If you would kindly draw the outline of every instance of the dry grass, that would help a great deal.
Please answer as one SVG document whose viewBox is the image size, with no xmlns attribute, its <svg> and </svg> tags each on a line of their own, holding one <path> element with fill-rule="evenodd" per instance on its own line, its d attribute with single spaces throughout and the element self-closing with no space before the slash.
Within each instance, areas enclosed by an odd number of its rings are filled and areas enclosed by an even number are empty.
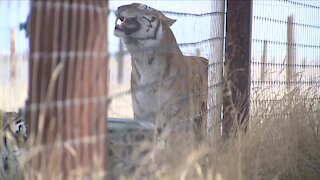
<svg viewBox="0 0 320 180">
<path fill-rule="evenodd" d="M 112 172 L 115 179 L 139 179 L 185 180 L 189 179 L 242 180 L 253 179 L 257 180 L 272 179 L 289 179 L 320 179 L 320 103 L 318 99 L 311 90 L 302 93 L 298 90 L 294 90 L 277 101 L 265 101 L 257 103 L 251 103 L 254 107 L 252 111 L 249 131 L 244 134 L 238 133 L 237 136 L 225 141 L 221 140 L 220 135 L 216 133 L 211 134 L 200 148 L 194 148 L 187 143 L 188 139 L 181 140 L 171 147 L 166 150 L 159 148 L 159 142 L 145 139 L 141 137 L 139 133 L 134 135 L 132 131 L 124 132 L 119 132 L 124 138 L 110 132 L 110 146 L 114 151 L 109 161 L 114 160 L 112 165 L 118 167 L 110 167 L 109 172 Z M 45 172 L 47 177 L 54 177 L 58 174 L 51 173 L 50 170 Z M 21 166 L 27 165 L 28 161 Z M 57 163 L 55 161 L 46 163 Z M 26 178 L 29 173 L 26 171 Z M 23 159 L 29 159 L 24 156 Z"/>
<path fill-rule="evenodd" d="M 281 101 L 269 101 L 257 108 L 251 119 L 250 129 L 248 133 L 244 134 L 240 134 L 227 142 L 222 143 L 214 143 L 213 146 L 220 146 L 220 151 L 208 154 L 212 159 L 211 169 L 213 170 L 213 174 L 220 174 L 225 179 L 320 179 L 320 136 L 319 132 L 320 114 L 320 104 L 314 100 L 306 100 L 305 97 L 298 95 L 295 91 L 290 94 L 282 98 Z M 293 100 L 298 98 L 300 100 Z"/>
<path fill-rule="evenodd" d="M 220 135 L 211 135 L 206 142 L 198 149 L 190 149 L 190 146 L 184 147 L 182 142 L 171 148 L 169 152 L 153 149 L 146 156 L 138 158 L 131 157 L 135 162 L 127 160 L 127 164 L 132 163 L 135 168 L 130 172 L 126 171 L 122 171 L 120 175 L 123 179 L 181 179 L 179 180 L 190 179 L 242 180 L 253 179 L 259 180 L 268 179 L 320 179 L 320 102 L 311 93 L 294 90 L 277 101 L 267 101 L 255 106 L 250 123 L 250 130 L 244 134 L 238 133 L 237 136 L 226 141 L 221 140 Z M 135 148 L 133 154 L 137 154 L 140 148 Z M 147 143 L 141 143 L 142 147 Z"/>
</svg>

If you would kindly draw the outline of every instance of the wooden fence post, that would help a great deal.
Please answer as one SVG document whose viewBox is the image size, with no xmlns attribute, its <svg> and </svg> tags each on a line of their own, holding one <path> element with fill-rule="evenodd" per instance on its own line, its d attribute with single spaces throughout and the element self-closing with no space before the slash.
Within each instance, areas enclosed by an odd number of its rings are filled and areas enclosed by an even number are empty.
<svg viewBox="0 0 320 180">
<path fill-rule="evenodd" d="M 10 62 L 11 60 L 10 67 L 11 65 L 10 74 L 10 78 L 13 79 L 16 77 L 16 65 L 17 61 L 16 50 L 16 31 L 13 29 L 11 29 L 10 34 Z"/>
<path fill-rule="evenodd" d="M 196 48 L 196 56 L 199 57 L 201 56 L 201 52 L 199 48 Z"/>
<path fill-rule="evenodd" d="M 288 92 L 291 90 L 292 84 L 295 80 L 294 75 L 295 77 L 295 67 L 293 66 L 296 62 L 296 56 L 294 44 L 294 36 L 293 19 L 293 15 L 287 17 L 287 53 L 286 76 L 286 80 L 287 90 Z"/>
<path fill-rule="evenodd" d="M 117 56 L 118 70 L 118 75 L 117 77 L 118 83 L 122 83 L 123 81 L 124 60 L 124 51 L 123 42 L 122 44 L 121 40 L 119 40 L 119 51 Z"/>
<path fill-rule="evenodd" d="M 36 177 L 44 179 L 105 179 L 107 162 L 107 127 L 106 116 L 107 106 L 106 102 L 108 78 L 108 41 L 107 37 L 108 23 L 108 1 L 84 0 L 73 1 L 69 0 L 49 1 L 33 0 L 31 5 L 30 36 L 29 98 L 27 103 L 28 143 L 30 152 L 33 152 L 29 168 L 31 179 L 37 179 Z"/>
<path fill-rule="evenodd" d="M 251 54 L 251 41 L 252 7 L 252 0 L 243 0 L 239 1 L 235 0 L 227 0 L 226 32 L 226 56 L 224 72 L 225 81 L 224 86 L 223 107 L 222 134 L 224 138 L 231 137 L 236 127 L 240 126 L 244 132 L 247 128 L 249 112 L 250 92 L 250 76 Z"/>
<path fill-rule="evenodd" d="M 265 40 L 263 44 L 263 53 L 262 58 L 261 69 L 261 73 L 260 71 L 261 75 L 261 80 L 263 84 L 265 80 L 265 75 L 266 71 L 265 70 L 267 59 L 267 41 Z"/>
</svg>

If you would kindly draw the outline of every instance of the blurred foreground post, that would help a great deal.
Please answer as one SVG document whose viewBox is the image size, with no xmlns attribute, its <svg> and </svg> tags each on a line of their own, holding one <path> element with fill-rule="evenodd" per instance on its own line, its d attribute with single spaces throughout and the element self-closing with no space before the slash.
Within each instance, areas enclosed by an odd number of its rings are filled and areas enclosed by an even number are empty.
<svg viewBox="0 0 320 180">
<path fill-rule="evenodd" d="M 231 137 L 236 127 L 240 127 L 244 132 L 247 128 L 249 115 L 250 87 L 250 73 L 251 51 L 251 32 L 252 10 L 252 0 L 227 0 L 226 32 L 226 56 L 224 72 L 225 81 L 224 85 L 223 106 L 223 116 L 222 125 L 223 137 L 226 138 Z"/>
<path fill-rule="evenodd" d="M 106 105 L 108 72 L 107 32 L 108 18 L 108 1 L 86 0 L 67 0 L 51 1 L 33 0 L 31 8 L 30 31 L 30 54 L 29 83 L 29 99 L 27 103 L 27 119 L 29 134 L 28 144 L 32 153 L 29 172 L 32 180 L 37 178 L 44 179 L 106 179 L 107 149 L 107 125 L 106 121 L 107 109 Z"/>
</svg>

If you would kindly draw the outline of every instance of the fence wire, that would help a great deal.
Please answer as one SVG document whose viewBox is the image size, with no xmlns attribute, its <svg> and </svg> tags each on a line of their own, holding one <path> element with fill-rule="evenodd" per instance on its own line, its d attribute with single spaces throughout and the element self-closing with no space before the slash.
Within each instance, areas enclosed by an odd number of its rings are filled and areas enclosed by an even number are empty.
<svg viewBox="0 0 320 180">
<path fill-rule="evenodd" d="M 287 91 L 289 86 L 299 86 L 301 90 L 306 90 L 311 87 L 319 89 L 320 66 L 319 59 L 320 40 L 318 35 L 320 31 L 320 23 L 314 20 L 320 16 L 319 10 L 320 4 L 315 1 L 301 1 L 279 0 L 270 1 L 254 0 L 253 5 L 252 48 L 251 81 L 253 90 L 259 89 L 263 89 L 266 94 L 263 98 L 272 100 L 273 96 L 267 94 L 272 94 L 276 93 L 278 98 Z M 212 53 L 212 44 L 216 41 L 224 41 L 225 37 L 216 36 L 213 32 L 207 30 L 214 28 L 215 22 L 222 16 L 226 16 L 225 12 L 215 11 L 215 7 L 211 7 L 211 12 L 187 12 L 182 7 L 181 12 L 171 11 L 163 9 L 165 14 L 170 17 L 178 20 L 176 25 L 172 27 L 178 40 L 179 46 L 185 55 L 199 55 L 211 60 L 215 58 Z M 124 79 L 123 83 L 118 83 L 116 79 L 119 73 L 116 72 L 118 64 L 117 56 L 120 52 L 115 49 L 110 51 L 110 92 L 109 99 L 111 103 L 110 116 L 123 117 L 132 117 L 130 93 L 130 56 L 124 48 L 124 65 L 122 72 Z M 24 37 L 26 32 L 19 31 L 19 24 L 25 20 L 27 15 L 23 9 L 20 13 L 16 13 L 17 18 L 10 22 L 7 17 L 0 29 L 1 36 L 9 42 L 9 32 L 15 30 L 17 34 L 17 47 L 18 79 L 25 79 L 19 84 L 23 87 L 27 87 L 27 64 L 26 60 L 28 56 L 26 47 L 24 53 L 20 50 L 27 41 Z M 1 48 L 2 69 L 3 77 L 1 81 L 3 87 L 9 87 L 7 82 L 10 82 L 10 62 L 11 57 L 9 50 L 10 43 L 6 43 Z M 24 105 L 24 99 L 19 96 L 26 96 L 26 93 L 13 93 L 17 95 L 8 96 L 8 92 L 14 92 L 1 87 L 2 91 L 2 109 L 18 110 L 11 100 L 6 100 L 10 97 L 20 99 L 18 107 Z M 27 6 L 25 2 L 21 3 L 16 2 L 12 3 L 8 2 L 2 2 L 2 8 L 15 9 L 22 9 Z M 211 62 L 209 68 L 216 74 L 223 68 L 223 61 Z M 110 21 L 110 26 L 113 26 L 114 14 L 115 9 L 109 9 Z M 118 46 L 118 42 L 110 32 L 109 36 L 111 40 L 109 44 Z M 292 28 L 292 42 L 288 42 L 288 27 Z M 221 87 L 222 82 L 221 78 L 215 83 L 210 86 Z M 263 96 L 256 97 L 252 93 L 252 101 L 259 101 Z M 290 51 L 293 60 L 288 65 L 288 51 Z M 292 79 L 289 82 L 287 77 L 291 72 Z M 288 22 L 289 15 L 293 18 L 293 22 Z M 202 4 L 212 6 L 207 1 Z M 6 11 L 6 17 L 12 16 Z M 63 55 L 58 52 L 58 56 Z"/>
<path fill-rule="evenodd" d="M 191 10 L 186 6 L 182 6 L 179 9 L 180 12 L 174 11 L 170 11 L 163 9 L 159 9 L 167 16 L 173 19 L 177 19 L 176 23 L 171 27 L 178 42 L 179 47 L 185 56 L 193 56 L 191 55 L 206 57 L 209 61 L 209 70 L 214 74 L 220 74 L 223 64 L 223 60 L 221 59 L 217 60 L 213 54 L 213 46 L 215 42 L 224 42 L 225 38 L 223 34 L 218 36 L 214 30 L 217 21 L 224 17 L 225 15 L 224 9 L 218 9 L 209 1 L 202 1 L 195 5 L 194 3 L 195 8 Z M 114 68 L 110 67 L 110 91 L 110 99 L 112 99 L 109 110 L 109 116 L 114 117 L 132 117 L 132 113 L 130 91 L 130 79 L 131 67 L 130 56 L 127 50 L 123 49 L 121 52 L 116 48 L 115 51 L 111 50 L 110 53 L 110 64 Z M 218 75 L 214 77 L 216 79 L 214 83 L 210 84 L 212 90 L 211 94 L 216 93 L 221 90 L 222 84 L 221 76 Z M 211 97 L 214 109 L 218 109 L 222 102 L 217 103 L 216 99 L 218 95 L 214 95 Z M 118 83 L 117 79 L 118 73 L 118 69 L 122 69 L 124 80 L 122 83 Z M 119 59 L 119 54 L 123 54 L 120 56 L 123 60 L 123 68 L 118 68 L 120 60 Z M 110 9 L 110 18 L 111 22 L 114 18 L 114 9 Z M 210 12 L 203 12 L 202 7 L 206 7 Z M 111 36 L 111 38 L 117 39 Z"/>
<path fill-rule="evenodd" d="M 268 93 L 278 93 L 280 98 L 285 91 L 286 93 L 289 85 L 298 86 L 303 90 L 309 89 L 310 87 L 319 88 L 320 66 L 319 58 L 320 40 L 318 35 L 320 31 L 320 24 L 316 20 L 320 15 L 319 11 L 320 4 L 316 1 L 301 1 L 279 0 L 270 1 L 256 0 L 253 1 L 252 52 L 252 62 L 251 66 L 252 88 L 268 89 Z M 212 11 L 210 12 L 195 13 L 189 12 L 161 11 L 167 15 L 178 20 L 176 25 L 173 28 L 179 42 L 179 46 L 186 55 L 201 55 L 208 59 L 213 59 L 211 50 L 213 41 L 224 41 L 224 37 L 216 37 L 209 29 L 216 28 L 211 26 L 220 16 L 225 16 L 226 12 Z M 124 70 L 122 72 L 125 79 L 123 83 L 119 84 L 116 80 L 118 72 L 114 72 L 117 68 L 117 56 L 120 52 L 115 50 L 110 52 L 110 81 L 111 93 L 109 98 L 113 100 L 110 112 L 116 116 L 127 117 L 132 117 L 129 91 L 120 97 L 117 94 L 130 89 L 129 81 L 130 79 L 130 57 L 127 51 L 124 50 L 125 59 Z M 8 17 L 0 27 L 1 36 L 5 41 L 9 42 L 9 32 L 15 30 L 17 34 L 17 47 L 18 51 L 16 56 L 18 65 L 18 79 L 24 79 L 20 86 L 26 87 L 27 62 L 25 61 L 28 56 L 26 47 L 24 53 L 20 50 L 27 41 L 24 37 L 25 33 L 19 30 L 19 24 L 26 19 L 26 15 L 25 10 L 21 10 L 10 22 Z M 9 91 L 3 87 L 8 86 L 10 70 L 10 60 L 11 56 L 9 50 L 10 43 L 4 43 L 1 48 L 2 70 L 3 75 L 1 80 L 2 84 L 2 109 L 6 109 L 17 110 L 17 107 L 11 103 L 4 104 L 11 101 L 6 99 Z M 2 8 L 15 9 L 23 9 L 26 3 L 4 1 L 1 3 Z M 215 68 L 212 71 L 217 71 L 222 68 L 223 61 L 210 63 L 209 67 Z M 288 43 L 288 28 L 291 26 L 293 41 Z M 292 52 L 294 62 L 288 63 L 288 51 Z M 115 9 L 110 9 L 110 24 L 112 24 Z M 288 81 L 288 73 L 292 72 L 292 80 Z M 288 22 L 289 15 L 293 18 L 293 22 Z M 6 10 L 5 17 L 12 16 Z M 22 96 L 26 96 L 26 93 L 14 93 Z M 110 45 L 119 43 L 115 41 L 110 41 Z M 19 106 L 23 105 L 23 100 L 19 100 Z M 252 95 L 254 101 L 260 101 Z M 9 95 L 14 98 L 19 95 Z M 221 81 L 216 83 L 218 85 L 222 83 Z M 269 99 L 268 94 L 264 98 Z M 119 113 L 123 110 L 126 113 Z"/>
<path fill-rule="evenodd" d="M 320 46 L 319 42 L 320 24 L 317 20 L 320 16 L 320 10 L 319 12 L 320 3 L 316 1 L 280 0 L 272 1 L 254 0 L 253 5 L 252 48 L 251 79 L 252 87 L 251 98 L 253 103 L 251 108 L 256 109 L 267 101 L 270 102 L 277 100 L 278 103 L 285 103 L 289 100 L 283 97 L 297 90 L 300 93 L 294 93 L 293 99 L 297 96 L 302 96 L 300 100 L 304 100 L 310 103 L 317 100 L 319 96 L 320 84 Z"/>
<path fill-rule="evenodd" d="M 316 1 L 280 0 L 253 0 L 252 24 L 251 81 L 251 114 L 259 116 L 277 115 L 272 109 L 272 105 L 277 104 L 274 108 L 288 107 L 290 103 L 301 103 L 306 106 L 310 107 L 310 113 L 315 113 L 311 104 L 320 100 L 320 21 L 320 2 Z M 0 44 L 0 110 L 9 111 L 15 111 L 25 106 L 25 100 L 27 99 L 29 66 L 28 58 L 40 59 L 45 60 L 50 58 L 63 61 L 68 58 L 84 57 L 89 59 L 109 57 L 109 95 L 90 98 L 74 99 L 68 99 L 31 104 L 28 110 L 38 110 L 42 108 L 59 108 L 85 104 L 100 104 L 109 103 L 108 116 L 114 118 L 133 119 L 131 96 L 131 92 L 145 89 L 155 84 L 150 83 L 135 89 L 130 88 L 131 61 L 128 51 L 124 48 L 120 48 L 119 41 L 113 34 L 115 17 L 114 12 L 116 8 L 100 9 L 98 11 L 109 15 L 108 34 L 109 55 L 107 48 L 105 53 L 81 52 L 64 52 L 64 49 L 52 53 L 40 52 L 29 54 L 28 40 L 24 31 L 20 31 L 21 23 L 25 22 L 30 10 L 30 5 L 28 1 L 0 1 L 0 12 L 5 13 L 0 19 L 0 36 L 3 40 Z M 163 13 L 177 21 L 172 27 L 180 48 L 185 55 L 192 55 L 206 57 L 209 61 L 209 81 L 208 86 L 211 104 L 207 111 L 214 111 L 217 117 L 221 117 L 223 77 L 224 54 L 220 57 L 216 56 L 218 50 L 223 51 L 225 38 L 223 24 L 219 23 L 229 12 L 224 12 L 224 8 L 218 8 L 215 3 L 209 1 L 185 2 L 190 5 L 179 4 L 179 12 L 165 9 L 163 5 L 168 3 L 167 8 L 178 9 L 168 2 L 164 3 L 159 1 L 153 1 L 162 6 Z M 60 11 L 63 15 L 63 11 L 69 8 L 78 9 L 76 5 L 70 5 L 48 2 L 44 2 L 48 9 L 56 7 L 61 7 Z M 90 6 L 81 5 L 80 9 L 86 9 L 97 10 Z M 39 33 L 43 30 L 48 30 L 48 27 L 38 27 Z M 215 50 L 217 43 L 222 43 L 221 49 Z M 111 0 L 111 3 L 119 5 L 119 1 Z M 257 112 L 262 107 L 265 112 Z M 119 82 L 119 73 L 123 79 Z M 82 112 L 76 112 L 80 118 Z M 92 119 L 99 115 L 93 114 Z M 62 91 L 59 91 L 59 96 L 62 96 Z M 40 20 L 46 16 L 39 16 Z M 222 33 L 215 29 L 222 29 Z M 42 94 L 46 89 L 41 89 Z M 69 24 L 67 19 L 64 23 Z M 43 2 L 38 1 L 38 5 Z"/>
</svg>

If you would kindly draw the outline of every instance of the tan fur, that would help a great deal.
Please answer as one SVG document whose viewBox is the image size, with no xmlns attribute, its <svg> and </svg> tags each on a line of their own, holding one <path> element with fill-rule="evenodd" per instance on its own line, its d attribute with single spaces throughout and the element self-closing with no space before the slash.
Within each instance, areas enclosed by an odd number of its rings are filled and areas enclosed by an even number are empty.
<svg viewBox="0 0 320 180">
<path fill-rule="evenodd" d="M 163 130 L 163 137 L 166 138 L 171 134 L 177 134 L 181 131 L 194 132 L 197 138 L 202 138 L 205 130 L 207 116 L 208 70 L 208 62 L 205 58 L 190 56 L 184 56 L 178 46 L 175 38 L 169 26 L 175 21 L 168 18 L 159 12 L 155 12 L 160 23 L 158 31 L 154 39 L 140 40 L 133 37 L 142 34 L 138 31 L 131 36 L 127 35 L 121 36 L 132 57 L 132 68 L 131 81 L 133 108 L 135 119 L 145 120 L 154 122 L 158 128 Z M 126 8 L 132 10 L 140 11 L 136 8 L 139 4 L 132 4 L 118 8 L 122 10 L 118 13 L 126 12 Z"/>
</svg>

